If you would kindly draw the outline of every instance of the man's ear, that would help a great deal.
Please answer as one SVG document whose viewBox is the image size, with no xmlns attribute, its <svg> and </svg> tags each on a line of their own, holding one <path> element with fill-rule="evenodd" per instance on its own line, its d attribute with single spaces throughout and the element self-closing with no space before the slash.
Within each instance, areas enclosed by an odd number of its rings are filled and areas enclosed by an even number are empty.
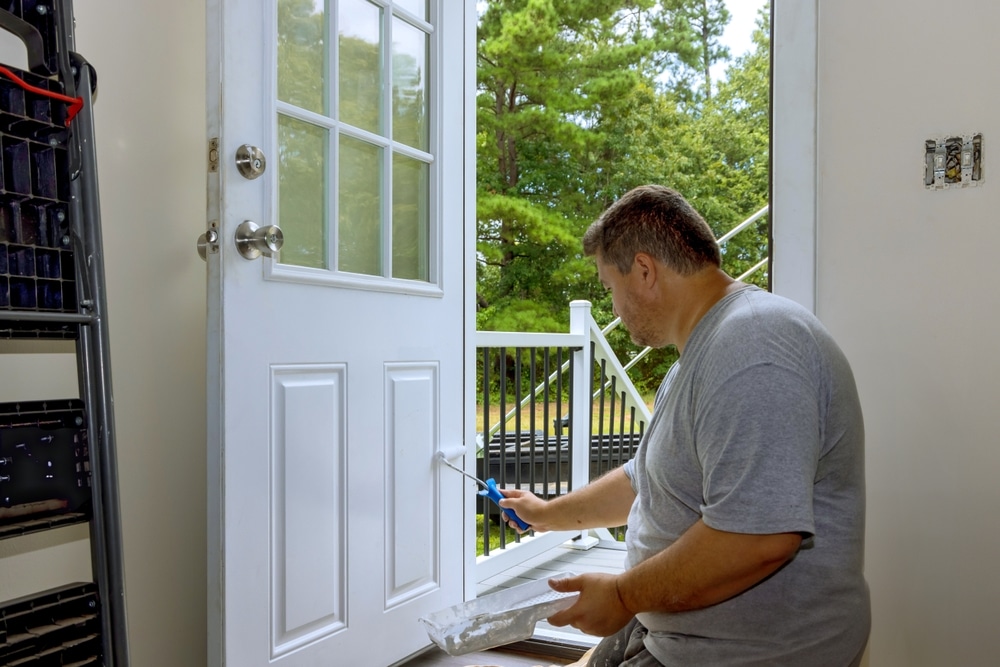
<svg viewBox="0 0 1000 667">
<path fill-rule="evenodd" d="M 651 287 L 656 284 L 657 276 L 657 268 L 656 263 L 652 256 L 646 253 L 640 252 L 635 255 L 633 262 L 633 272 L 638 272 L 637 275 L 647 287 Z"/>
</svg>

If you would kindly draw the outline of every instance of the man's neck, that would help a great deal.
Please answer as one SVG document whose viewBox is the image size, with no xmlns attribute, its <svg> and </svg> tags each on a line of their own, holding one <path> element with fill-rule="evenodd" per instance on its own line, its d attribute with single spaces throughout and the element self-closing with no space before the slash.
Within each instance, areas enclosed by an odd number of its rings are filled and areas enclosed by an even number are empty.
<svg viewBox="0 0 1000 667">
<path fill-rule="evenodd" d="M 741 288 L 744 284 L 733 279 L 720 269 L 706 269 L 691 276 L 686 276 L 682 278 L 686 284 L 686 288 L 690 294 L 688 314 L 682 321 L 680 334 L 675 344 L 679 353 L 683 354 L 684 347 L 696 326 L 715 304 L 729 294 Z"/>
</svg>

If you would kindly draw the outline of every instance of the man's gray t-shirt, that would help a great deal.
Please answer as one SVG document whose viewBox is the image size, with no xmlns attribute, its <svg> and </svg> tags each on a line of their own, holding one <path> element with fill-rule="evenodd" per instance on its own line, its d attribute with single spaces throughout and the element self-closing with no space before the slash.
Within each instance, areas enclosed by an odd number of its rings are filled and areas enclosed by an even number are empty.
<svg viewBox="0 0 1000 667">
<path fill-rule="evenodd" d="M 637 494 L 627 525 L 628 563 L 630 567 L 666 549 L 699 518 L 716 530 L 749 534 L 802 533 L 805 539 L 795 558 L 766 580 L 733 598 L 705 609 L 676 613 L 639 613 L 638 618 L 649 630 L 646 648 L 664 665 L 775 665 L 846 666 L 858 657 L 866 644 L 870 625 L 869 593 L 863 576 L 864 498 L 864 430 L 858 394 L 848 362 L 827 331 L 811 313 L 793 302 L 753 287 L 745 287 L 724 297 L 699 322 L 657 393 L 653 417 L 636 455 L 624 468 Z"/>
</svg>

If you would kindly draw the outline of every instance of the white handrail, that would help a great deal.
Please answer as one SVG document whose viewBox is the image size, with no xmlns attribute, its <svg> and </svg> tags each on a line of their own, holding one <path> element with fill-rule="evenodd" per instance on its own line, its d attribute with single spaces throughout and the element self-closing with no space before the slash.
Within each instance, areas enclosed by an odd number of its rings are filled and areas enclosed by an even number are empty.
<svg viewBox="0 0 1000 667">
<path fill-rule="evenodd" d="M 737 278 L 738 282 L 743 280 L 767 264 L 769 260 L 769 257 L 766 257 L 763 259 Z"/>
<path fill-rule="evenodd" d="M 582 308 L 587 313 L 583 318 L 585 332 L 538 334 L 507 332 L 477 332 L 476 339 L 477 347 L 554 347 L 585 348 L 587 343 L 591 341 L 597 344 L 599 358 L 608 360 L 612 365 L 612 377 L 618 376 L 626 386 L 626 394 L 632 398 L 631 403 L 647 421 L 650 417 L 648 409 L 644 402 L 638 399 L 639 393 L 632 383 L 627 371 L 653 349 L 648 347 L 639 353 L 623 367 L 604 336 L 605 332 L 612 330 L 621 320 L 617 318 L 603 330 L 597 328 L 596 323 L 591 316 L 589 303 L 581 301 L 571 303 L 571 309 Z M 561 373 L 565 372 L 570 366 L 571 360 L 567 359 L 563 364 L 529 392 L 495 424 L 489 428 L 483 439 L 484 443 L 491 440 L 501 426 L 512 418 Z M 592 393 L 591 399 L 596 398 L 612 385 L 609 381 Z M 585 334 L 588 327 L 591 335 Z"/>
<path fill-rule="evenodd" d="M 514 332 L 492 332 L 482 331 L 476 333 L 476 341 L 477 347 L 583 347 L 587 344 L 585 335 L 570 333 L 542 333 L 538 334 Z M 510 409 L 497 423 L 489 428 L 478 448 L 480 452 L 483 444 L 491 440 L 494 435 L 500 430 L 502 424 L 507 423 L 519 410 L 523 408 L 549 384 L 556 380 L 559 374 L 565 372 L 569 367 L 571 360 L 567 359 L 561 366 L 535 387 L 515 406 Z"/>
<path fill-rule="evenodd" d="M 769 205 L 766 205 L 759 210 L 746 220 L 735 227 L 721 237 L 717 238 L 717 243 L 720 245 L 724 243 L 740 232 L 747 228 L 768 213 Z"/>
</svg>

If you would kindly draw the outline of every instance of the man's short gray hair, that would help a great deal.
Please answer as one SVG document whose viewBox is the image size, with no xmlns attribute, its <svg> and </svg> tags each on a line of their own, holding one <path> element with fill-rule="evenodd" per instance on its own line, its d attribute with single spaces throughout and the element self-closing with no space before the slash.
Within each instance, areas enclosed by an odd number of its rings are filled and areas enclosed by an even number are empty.
<svg viewBox="0 0 1000 667">
<path fill-rule="evenodd" d="M 644 185 L 631 190 L 606 209 L 602 215 L 589 227 L 583 237 L 583 249 L 588 256 L 599 255 L 603 262 L 614 265 L 623 275 L 629 273 L 638 252 L 647 253 L 683 275 L 690 275 L 708 266 L 721 267 L 721 254 L 713 232 L 699 213 L 676 191 L 661 185 Z"/>
</svg>

